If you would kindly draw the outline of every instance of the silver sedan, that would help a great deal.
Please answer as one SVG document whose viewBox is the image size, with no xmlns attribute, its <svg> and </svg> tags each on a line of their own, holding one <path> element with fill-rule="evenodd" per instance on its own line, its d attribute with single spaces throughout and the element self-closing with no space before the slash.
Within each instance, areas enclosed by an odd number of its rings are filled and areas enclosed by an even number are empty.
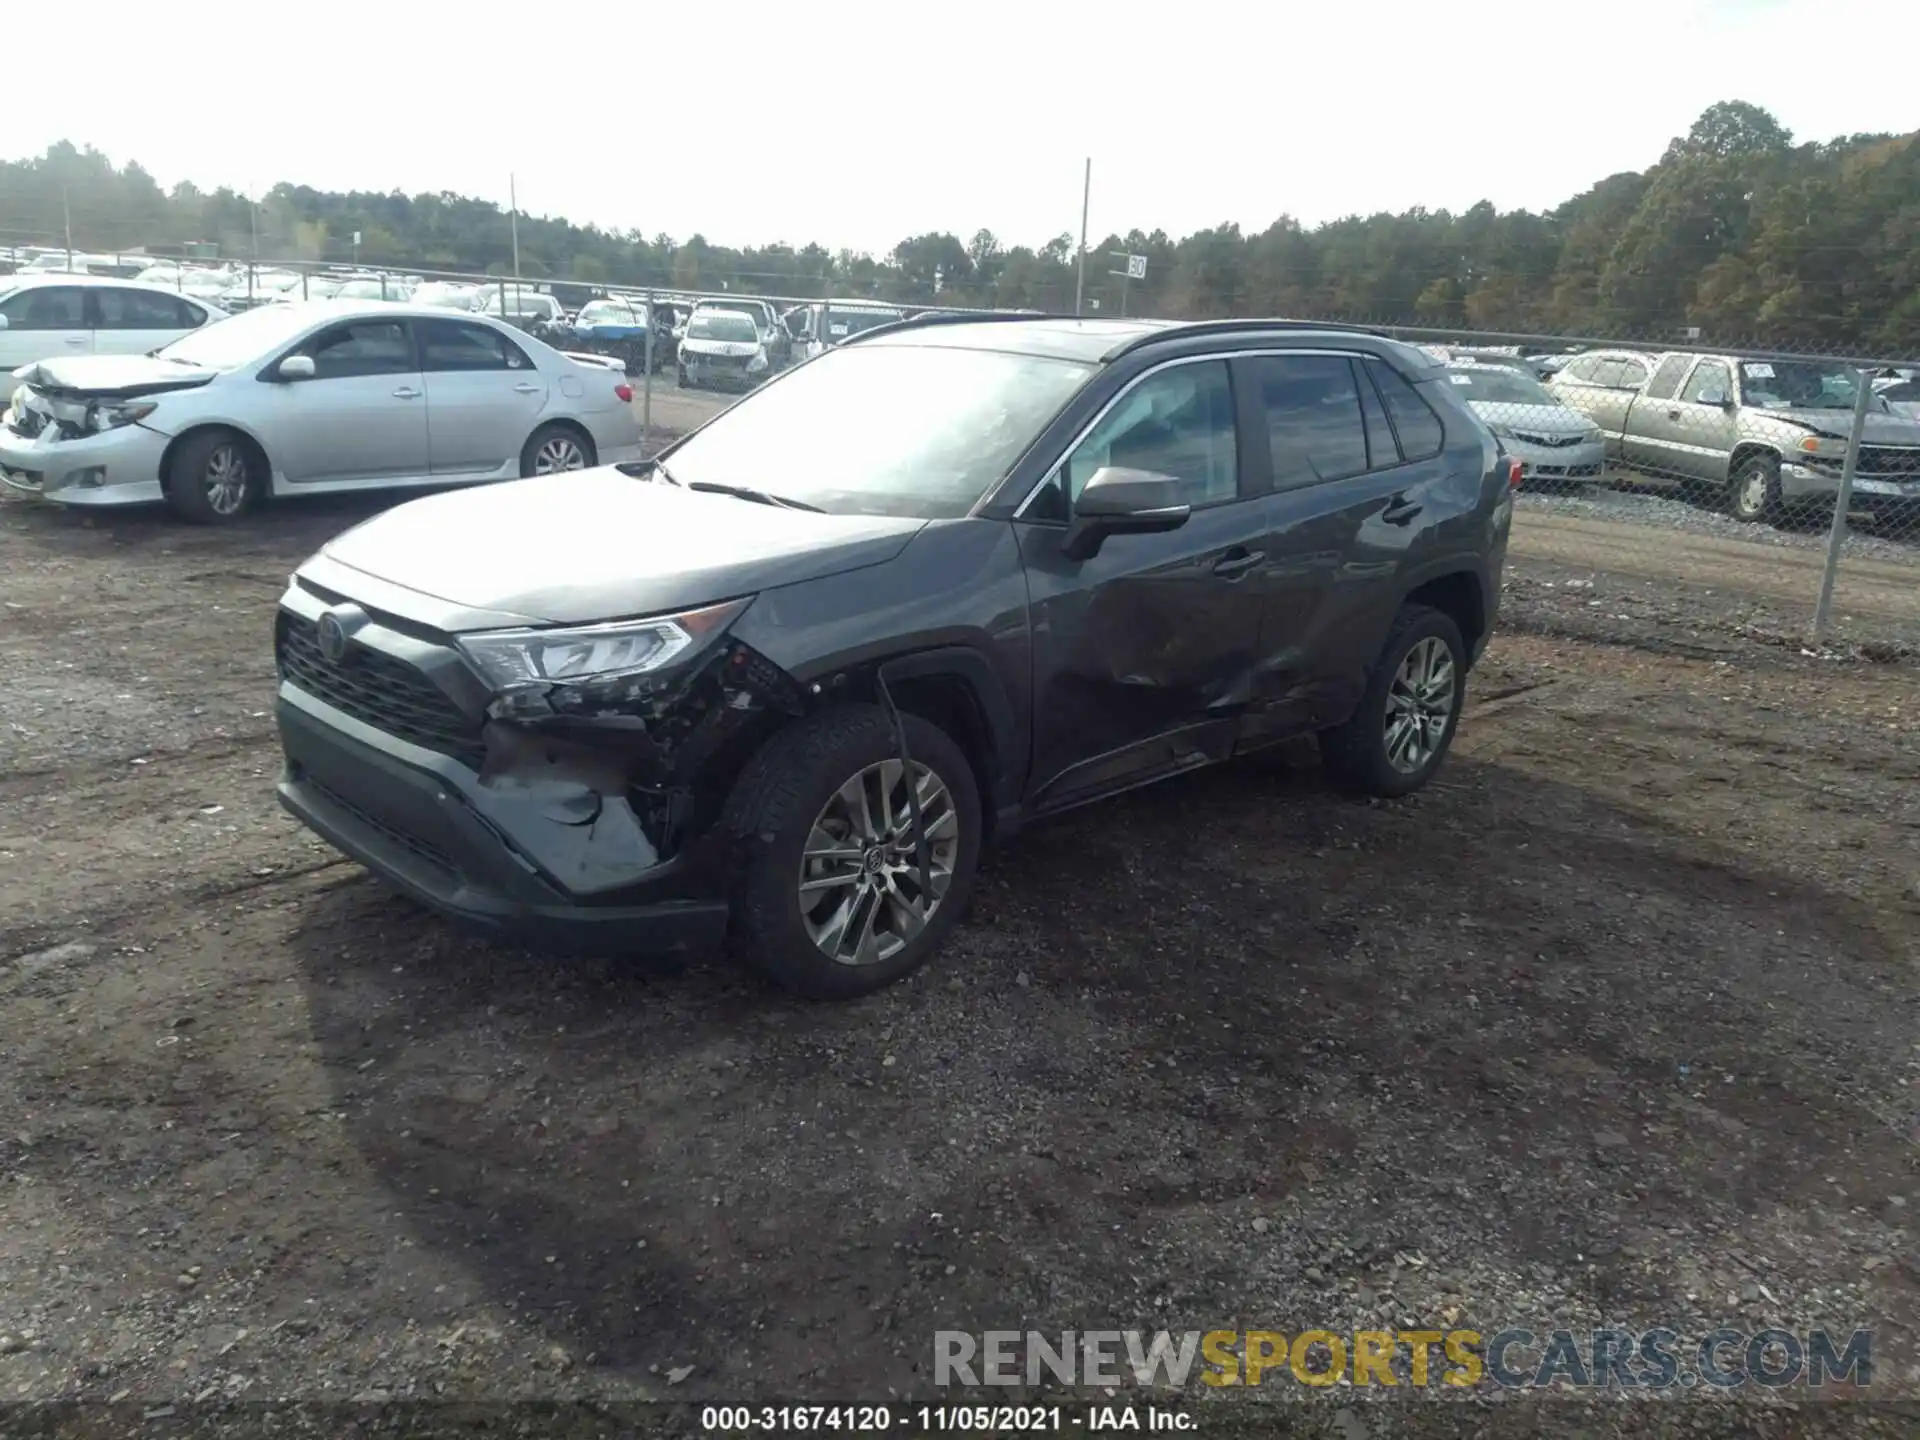
<svg viewBox="0 0 1920 1440">
<path fill-rule="evenodd" d="M 1524 372 L 1501 365 L 1454 361 L 1446 369 L 1459 394 L 1501 440 L 1507 452 L 1522 461 L 1522 479 L 1559 484 L 1593 485 L 1602 479 L 1605 457 L 1604 435 L 1588 417 L 1572 409 Z"/>
<path fill-rule="evenodd" d="M 145 356 L 82 356 L 38 362 L 15 371 L 19 385 L 0 425 L 0 482 L 48 501 L 93 507 L 164 501 L 183 519 L 206 524 L 234 520 L 268 496 L 487 482 L 641 459 L 644 449 L 629 387 L 616 362 L 558 352 L 525 333 L 478 315 L 375 301 L 322 301 L 264 307 L 216 323 Z"/>
</svg>

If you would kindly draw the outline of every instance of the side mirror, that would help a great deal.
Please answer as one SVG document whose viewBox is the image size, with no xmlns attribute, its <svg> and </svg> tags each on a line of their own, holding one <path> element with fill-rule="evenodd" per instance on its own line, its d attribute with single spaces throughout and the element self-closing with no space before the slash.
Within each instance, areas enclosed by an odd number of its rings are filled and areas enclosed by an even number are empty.
<svg viewBox="0 0 1920 1440">
<path fill-rule="evenodd" d="M 1729 404 L 1730 398 L 1726 390 L 1717 387 L 1703 390 L 1699 397 L 1699 403 L 1716 408 L 1724 408 Z"/>
<path fill-rule="evenodd" d="M 9 327 L 9 321 L 6 315 L 0 313 L 0 331 L 6 331 Z"/>
<path fill-rule="evenodd" d="M 1191 506 L 1181 498 L 1182 483 L 1174 477 L 1145 470 L 1107 466 L 1096 471 L 1088 480 L 1074 507 L 1074 514 L 1062 543 L 1062 552 L 1071 560 L 1085 560 L 1096 554 L 1110 535 L 1162 533 L 1181 528 L 1191 516 Z"/>
<path fill-rule="evenodd" d="M 275 373 L 278 379 L 289 382 L 314 379 L 317 372 L 313 357 L 302 354 L 296 354 L 285 357 L 276 368 Z"/>
</svg>

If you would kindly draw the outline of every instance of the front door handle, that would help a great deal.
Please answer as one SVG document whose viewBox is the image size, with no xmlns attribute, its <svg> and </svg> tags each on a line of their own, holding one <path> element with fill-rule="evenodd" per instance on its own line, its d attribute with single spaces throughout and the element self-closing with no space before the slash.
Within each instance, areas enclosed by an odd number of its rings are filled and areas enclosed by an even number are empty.
<svg viewBox="0 0 1920 1440">
<path fill-rule="evenodd" d="M 1266 558 L 1264 550 L 1249 550 L 1243 547 L 1234 547 L 1216 561 L 1213 567 L 1213 573 L 1224 578 L 1234 579 L 1248 572 Z"/>
<path fill-rule="evenodd" d="M 1668 419 L 1677 421 L 1682 418 L 1682 412 L 1677 408 L 1671 408 L 1666 411 L 1666 415 Z"/>
<path fill-rule="evenodd" d="M 1402 524 L 1409 522 L 1422 511 L 1423 506 L 1420 502 L 1408 499 L 1402 495 L 1394 495 L 1381 514 L 1381 518 L 1387 523 Z"/>
<path fill-rule="evenodd" d="M 419 398 L 421 392 L 417 389 L 407 386 L 397 387 L 392 393 L 395 397 L 405 399 Z"/>
<path fill-rule="evenodd" d="M 514 387 L 515 392 L 521 394 L 532 394 L 537 393 L 540 387 L 536 385 L 528 383 L 521 383 Z"/>
<path fill-rule="evenodd" d="M 83 346 L 89 343 L 87 338 L 82 336 L 70 336 L 65 338 L 63 343 L 69 346 Z"/>
</svg>

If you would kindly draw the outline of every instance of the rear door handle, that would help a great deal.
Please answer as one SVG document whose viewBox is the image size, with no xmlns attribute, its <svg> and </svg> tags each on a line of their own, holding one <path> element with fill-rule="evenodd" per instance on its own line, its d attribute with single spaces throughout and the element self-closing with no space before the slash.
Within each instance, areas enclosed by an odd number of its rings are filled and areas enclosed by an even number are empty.
<svg viewBox="0 0 1920 1440">
<path fill-rule="evenodd" d="M 418 398 L 421 392 L 413 387 L 401 386 L 392 392 L 395 397 L 405 399 Z"/>
<path fill-rule="evenodd" d="M 1389 502 L 1381 514 L 1381 518 L 1388 523 L 1406 523 L 1422 512 L 1423 506 L 1420 502 L 1410 500 L 1402 496 L 1395 496 Z"/>
<path fill-rule="evenodd" d="M 1682 418 L 1682 412 L 1677 408 L 1671 408 L 1666 411 L 1667 418 L 1671 420 L 1678 420 Z"/>
<path fill-rule="evenodd" d="M 529 383 L 521 383 L 514 387 L 515 393 L 526 394 L 530 394 L 537 393 L 540 387 Z"/>
<path fill-rule="evenodd" d="M 1248 550 L 1243 547 L 1234 547 L 1216 561 L 1213 567 L 1213 573 L 1224 578 L 1238 578 L 1259 564 L 1265 557 L 1265 550 Z"/>
<path fill-rule="evenodd" d="M 63 343 L 69 346 L 83 346 L 89 343 L 88 338 L 83 336 L 70 336 L 65 339 Z"/>
</svg>

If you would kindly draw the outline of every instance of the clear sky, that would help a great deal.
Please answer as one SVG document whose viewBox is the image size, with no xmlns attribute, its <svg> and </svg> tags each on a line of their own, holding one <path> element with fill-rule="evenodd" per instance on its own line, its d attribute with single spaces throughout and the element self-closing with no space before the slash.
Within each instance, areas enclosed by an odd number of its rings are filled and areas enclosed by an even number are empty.
<svg viewBox="0 0 1920 1440">
<path fill-rule="evenodd" d="M 1176 236 L 1230 220 L 1257 230 L 1287 212 L 1308 223 L 1381 209 L 1552 206 L 1611 172 L 1644 168 L 1711 102 L 1741 98 L 1767 107 L 1801 139 L 1920 127 L 1920 5 L 1910 0 L 1466 0 L 1180 0 L 1176 3 L 976 0 L 937 6 L 863 0 L 516 7 L 438 3 L 292 5 L 199 0 L 177 7 L 99 0 L 84 9 L 84 38 L 24 35 L 25 11 L 11 21 L 0 154 L 21 159 L 64 137 L 143 164 L 158 180 L 259 191 L 282 179 L 324 188 L 455 192 L 507 201 L 512 173 L 525 211 L 730 244 L 816 241 L 882 253 L 913 232 L 993 230 L 1005 243 L 1035 243 L 1079 228 L 1083 158 L 1093 158 L 1091 232 L 1161 227 Z M 506 30 L 489 13 L 541 21 Z"/>
</svg>

